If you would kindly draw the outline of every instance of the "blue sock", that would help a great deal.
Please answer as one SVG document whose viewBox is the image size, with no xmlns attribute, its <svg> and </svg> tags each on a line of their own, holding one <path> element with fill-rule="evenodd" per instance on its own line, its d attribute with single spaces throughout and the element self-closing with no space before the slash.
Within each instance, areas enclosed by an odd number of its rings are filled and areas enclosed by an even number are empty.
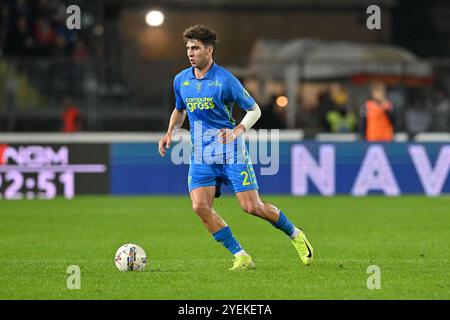
<svg viewBox="0 0 450 320">
<path fill-rule="evenodd" d="M 233 254 L 235 254 L 241 250 L 242 250 L 242 248 L 238 241 L 235 239 L 231 231 L 230 227 L 226 226 L 215 233 L 213 235 L 214 239 L 218 242 L 220 243 Z"/>
<path fill-rule="evenodd" d="M 291 236 L 293 234 L 295 226 L 294 228 L 294 225 L 288 219 L 282 211 L 280 211 L 279 216 L 279 217 L 276 223 L 272 223 L 275 227 L 283 231 L 287 236 Z"/>
</svg>

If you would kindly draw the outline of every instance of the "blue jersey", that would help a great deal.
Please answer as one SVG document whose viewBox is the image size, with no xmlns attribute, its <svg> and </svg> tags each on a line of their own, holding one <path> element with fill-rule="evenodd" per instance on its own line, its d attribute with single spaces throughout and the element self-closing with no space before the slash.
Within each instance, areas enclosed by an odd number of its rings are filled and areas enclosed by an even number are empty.
<svg viewBox="0 0 450 320">
<path fill-rule="evenodd" d="M 194 149 L 193 154 L 197 151 L 202 151 L 207 147 L 212 150 L 211 155 L 226 154 L 230 149 L 225 147 L 217 141 L 217 132 L 219 129 L 226 128 L 232 129 L 236 126 L 236 122 L 232 116 L 233 105 L 236 104 L 244 110 L 249 110 L 254 106 L 255 101 L 245 89 L 236 77 L 224 68 L 214 62 L 205 76 L 201 79 L 196 79 L 193 67 L 187 68 L 176 75 L 173 83 L 176 102 L 176 108 L 179 110 L 186 110 L 190 124 L 191 141 Z M 237 144 L 243 144 L 239 139 L 234 141 L 234 148 L 235 152 Z"/>
</svg>

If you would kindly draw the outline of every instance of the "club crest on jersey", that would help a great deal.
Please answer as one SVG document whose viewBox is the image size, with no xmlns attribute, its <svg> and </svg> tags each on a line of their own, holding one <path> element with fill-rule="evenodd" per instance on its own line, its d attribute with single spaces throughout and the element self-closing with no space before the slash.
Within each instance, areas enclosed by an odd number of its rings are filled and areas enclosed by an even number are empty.
<svg viewBox="0 0 450 320">
<path fill-rule="evenodd" d="M 196 84 L 197 91 L 199 94 L 202 86 L 202 82 L 201 84 L 200 82 Z"/>
<path fill-rule="evenodd" d="M 210 86 L 221 87 L 222 85 L 222 83 L 217 80 L 216 80 L 212 82 L 207 85 Z"/>
</svg>

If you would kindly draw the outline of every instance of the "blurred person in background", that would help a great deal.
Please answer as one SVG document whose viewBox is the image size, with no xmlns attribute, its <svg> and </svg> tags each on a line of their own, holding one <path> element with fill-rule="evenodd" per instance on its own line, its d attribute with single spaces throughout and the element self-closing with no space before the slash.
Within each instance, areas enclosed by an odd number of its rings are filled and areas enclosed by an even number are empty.
<svg viewBox="0 0 450 320">
<path fill-rule="evenodd" d="M 413 91 L 410 96 L 409 99 L 410 102 L 405 114 L 405 122 L 406 130 L 411 139 L 417 134 L 421 132 L 425 132 L 429 130 L 431 125 L 432 120 L 432 116 L 430 112 L 426 108 L 425 100 L 421 94 L 417 91 Z"/>
<path fill-rule="evenodd" d="M 66 7 L 62 2 L 53 0 L 46 0 L 32 1 L 18 0 L 16 1 L 0 2 L 0 53 L 10 57 L 23 56 L 59 57 L 58 58 L 72 57 L 76 60 L 83 60 L 90 57 L 86 34 L 81 34 L 67 28 L 66 23 Z M 79 43 L 75 49 L 75 44 L 78 39 Z"/>
<path fill-rule="evenodd" d="M 337 133 L 344 133 L 353 132 L 355 127 L 356 122 L 356 118 L 353 112 L 349 110 L 348 103 L 348 93 L 346 89 L 338 84 L 331 85 L 330 96 L 330 105 L 329 109 L 326 113 L 326 119 L 328 126 L 330 132 Z"/>
<path fill-rule="evenodd" d="M 435 91 L 434 104 L 434 127 L 435 131 L 442 132 L 450 132 L 450 101 L 447 92 L 443 88 L 439 88 Z"/>
<path fill-rule="evenodd" d="M 37 20 L 41 18 L 46 21 L 50 24 L 52 25 L 54 21 L 55 16 L 57 12 L 57 6 L 60 5 L 66 7 L 64 4 L 59 1 L 55 0 L 34 0 L 30 2 L 29 1 L 29 5 L 32 9 L 32 12 L 35 19 Z"/>
<path fill-rule="evenodd" d="M 56 37 L 55 44 L 52 49 L 52 56 L 56 58 L 62 58 L 67 56 L 69 52 L 69 48 L 66 39 L 63 34 L 57 34 Z"/>
<path fill-rule="evenodd" d="M 77 132 L 81 130 L 81 117 L 79 109 L 75 104 L 70 98 L 67 97 L 63 99 L 62 105 L 63 103 L 62 122 L 62 132 L 68 133 L 72 133 Z"/>
<path fill-rule="evenodd" d="M 283 127 L 282 121 L 281 121 L 279 113 L 277 110 L 277 102 L 276 104 L 277 97 L 276 95 L 272 95 L 268 101 L 267 103 L 262 106 L 262 112 L 260 120 L 258 122 L 259 126 L 258 124 L 257 128 L 272 129 L 279 129 Z"/>
<path fill-rule="evenodd" d="M 361 122 L 360 127 L 361 135 L 365 140 L 370 142 L 383 141 L 387 142 L 393 140 L 394 132 L 394 126 L 395 120 L 393 103 L 387 98 L 386 88 L 383 82 L 375 82 L 370 85 L 370 97 L 365 102 L 360 111 L 360 120 Z"/>
<path fill-rule="evenodd" d="M 85 42 L 82 38 L 78 38 L 75 44 L 75 46 L 71 54 L 71 58 L 75 61 L 81 62 L 87 60 L 90 56 L 90 54 Z"/>
<path fill-rule="evenodd" d="M 319 93 L 318 98 L 318 106 L 319 122 L 321 129 L 325 132 L 329 132 L 331 131 L 331 127 L 329 122 L 327 119 L 327 115 L 329 111 L 333 109 L 333 103 L 331 97 L 329 88 L 326 89 Z"/>
<path fill-rule="evenodd" d="M 56 42 L 56 32 L 50 24 L 45 18 L 41 17 L 37 21 L 35 27 L 35 37 L 37 42 L 39 53 L 40 55 L 47 56 L 51 54 L 52 48 Z"/>
</svg>

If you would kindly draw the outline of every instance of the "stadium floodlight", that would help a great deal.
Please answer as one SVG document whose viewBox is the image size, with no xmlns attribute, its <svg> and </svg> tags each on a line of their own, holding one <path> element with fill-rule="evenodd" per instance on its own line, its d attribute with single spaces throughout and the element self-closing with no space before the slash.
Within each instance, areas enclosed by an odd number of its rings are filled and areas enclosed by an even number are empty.
<svg viewBox="0 0 450 320">
<path fill-rule="evenodd" d="M 277 107 L 278 106 L 283 108 L 286 107 L 288 104 L 288 98 L 285 96 L 278 96 L 276 100 Z"/>
<path fill-rule="evenodd" d="M 163 24 L 164 20 L 164 15 L 161 11 L 157 10 L 150 10 L 146 15 L 146 19 L 145 17 L 146 22 L 149 26 L 156 27 L 160 26 Z"/>
</svg>

